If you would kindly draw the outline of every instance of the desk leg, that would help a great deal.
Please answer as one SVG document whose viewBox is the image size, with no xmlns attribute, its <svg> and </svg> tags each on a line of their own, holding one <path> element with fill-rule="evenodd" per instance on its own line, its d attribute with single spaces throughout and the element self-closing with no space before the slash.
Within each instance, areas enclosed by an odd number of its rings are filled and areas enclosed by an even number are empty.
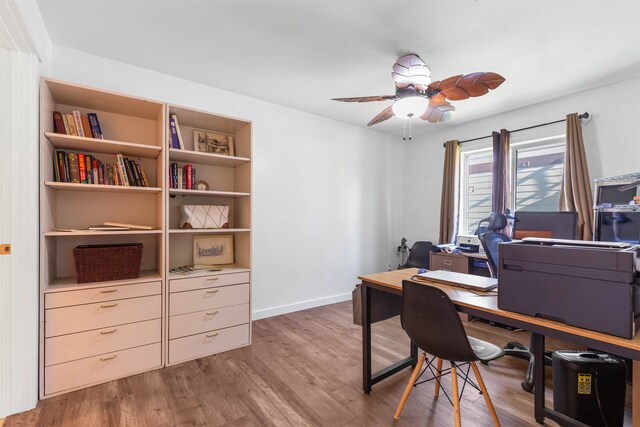
<svg viewBox="0 0 640 427">
<path fill-rule="evenodd" d="M 363 284 L 361 297 L 362 297 L 362 345 L 363 380 L 363 389 L 364 393 L 369 394 L 371 390 L 372 384 L 371 357 L 371 295 L 369 287 Z"/>
<path fill-rule="evenodd" d="M 544 423 L 545 392 L 545 365 L 544 361 L 545 345 L 545 336 L 540 334 L 532 333 L 532 342 L 534 349 L 534 384 L 534 400 L 535 416 L 536 422 L 541 424 Z"/>
<path fill-rule="evenodd" d="M 634 360 L 632 364 L 633 369 L 632 386 L 632 426 L 636 427 L 640 427 L 640 360 Z"/>
</svg>

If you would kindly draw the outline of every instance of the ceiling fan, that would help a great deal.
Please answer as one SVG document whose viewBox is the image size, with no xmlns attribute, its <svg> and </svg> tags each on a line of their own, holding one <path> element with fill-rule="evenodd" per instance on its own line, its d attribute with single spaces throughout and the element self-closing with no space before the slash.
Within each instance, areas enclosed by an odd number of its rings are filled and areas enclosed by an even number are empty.
<svg viewBox="0 0 640 427">
<path fill-rule="evenodd" d="M 456 75 L 440 81 L 431 82 L 431 71 L 417 54 L 409 54 L 399 58 L 393 66 L 392 76 L 395 82 L 396 90 L 394 95 L 341 98 L 332 98 L 336 101 L 347 102 L 367 102 L 391 100 L 395 101 L 372 119 L 366 126 L 371 126 L 384 121 L 394 116 L 405 119 L 409 119 L 409 139 L 411 139 L 411 118 L 416 116 L 433 124 L 450 120 L 455 109 L 448 101 L 456 101 L 484 95 L 502 84 L 506 80 L 500 75 L 493 72 L 479 72 L 463 75 Z"/>
</svg>

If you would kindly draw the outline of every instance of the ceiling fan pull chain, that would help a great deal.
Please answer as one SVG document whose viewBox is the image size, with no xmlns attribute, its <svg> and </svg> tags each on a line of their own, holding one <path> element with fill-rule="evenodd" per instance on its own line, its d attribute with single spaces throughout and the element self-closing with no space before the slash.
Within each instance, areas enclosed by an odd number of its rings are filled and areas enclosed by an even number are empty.
<svg viewBox="0 0 640 427">
<path fill-rule="evenodd" d="M 403 141 L 406 140 L 406 120 L 403 120 Z"/>
<path fill-rule="evenodd" d="M 407 139 L 412 140 L 412 120 L 413 114 L 408 114 L 409 120 L 409 138 Z"/>
</svg>

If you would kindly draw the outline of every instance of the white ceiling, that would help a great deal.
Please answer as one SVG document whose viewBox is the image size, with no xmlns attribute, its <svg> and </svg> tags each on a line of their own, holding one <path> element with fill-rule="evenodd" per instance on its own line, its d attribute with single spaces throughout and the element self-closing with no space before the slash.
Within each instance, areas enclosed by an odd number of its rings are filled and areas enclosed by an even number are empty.
<svg viewBox="0 0 640 427">
<path fill-rule="evenodd" d="M 407 53 L 416 53 L 430 66 L 433 80 L 441 80 L 453 75 L 481 71 L 494 71 L 507 78 L 504 84 L 484 97 L 452 102 L 457 111 L 452 124 L 467 121 L 640 75 L 640 2 L 634 0 L 622 1 L 516 1 L 454 0 L 432 1 L 339 1 L 317 0 L 259 1 L 37 0 L 53 44 L 65 46 L 319 115 L 363 126 L 391 101 L 360 104 L 337 103 L 329 98 L 393 94 L 394 86 L 390 73 L 396 58 Z M 373 127 L 379 131 L 399 136 L 403 122 L 394 118 Z M 427 132 L 436 125 L 414 121 L 413 135 Z"/>
</svg>

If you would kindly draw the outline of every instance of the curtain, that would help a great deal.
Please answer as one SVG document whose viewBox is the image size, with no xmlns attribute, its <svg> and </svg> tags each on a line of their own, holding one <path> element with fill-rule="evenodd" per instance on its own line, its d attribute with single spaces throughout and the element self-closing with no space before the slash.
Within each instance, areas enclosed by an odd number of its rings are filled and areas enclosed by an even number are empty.
<svg viewBox="0 0 640 427">
<path fill-rule="evenodd" d="M 510 143 L 510 138 L 508 130 L 502 129 L 501 132 L 492 132 L 493 142 L 493 156 L 492 179 L 492 201 L 491 208 L 492 212 L 504 213 L 506 208 L 510 208 L 510 197 L 511 187 L 509 159 Z"/>
<path fill-rule="evenodd" d="M 456 218 L 457 204 L 456 174 L 458 169 L 459 156 L 459 144 L 457 140 L 453 140 L 445 142 L 445 156 L 443 174 L 440 216 L 440 226 L 439 243 L 452 243 L 455 239 L 457 222 Z"/>
<path fill-rule="evenodd" d="M 592 216 L 593 202 L 581 126 L 580 120 L 577 113 L 567 114 L 566 127 L 566 142 L 563 178 L 560 195 L 561 211 L 576 211 L 578 215 L 578 223 L 577 238 L 584 240 L 592 240 Z"/>
</svg>

